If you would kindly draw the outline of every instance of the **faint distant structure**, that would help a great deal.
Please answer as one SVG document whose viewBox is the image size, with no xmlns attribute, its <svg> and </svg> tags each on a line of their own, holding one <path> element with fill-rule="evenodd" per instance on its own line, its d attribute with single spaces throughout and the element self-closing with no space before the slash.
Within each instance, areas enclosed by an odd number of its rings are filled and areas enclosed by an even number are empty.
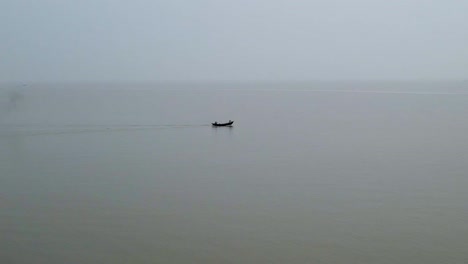
<svg viewBox="0 0 468 264">
<path fill-rule="evenodd" d="M 20 92 L 16 91 L 10 91 L 8 95 L 7 109 L 9 110 L 13 110 L 13 109 L 17 108 L 18 104 L 18 103 L 23 97 L 23 96 Z"/>
</svg>

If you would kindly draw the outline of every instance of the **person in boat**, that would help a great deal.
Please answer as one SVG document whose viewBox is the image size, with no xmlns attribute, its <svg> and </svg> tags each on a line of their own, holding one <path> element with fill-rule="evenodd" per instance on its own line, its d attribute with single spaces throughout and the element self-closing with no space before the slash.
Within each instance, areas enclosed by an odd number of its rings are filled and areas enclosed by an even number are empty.
<svg viewBox="0 0 468 264">
<path fill-rule="evenodd" d="M 216 120 L 214 123 L 214 125 L 217 125 L 218 124 Z"/>
</svg>

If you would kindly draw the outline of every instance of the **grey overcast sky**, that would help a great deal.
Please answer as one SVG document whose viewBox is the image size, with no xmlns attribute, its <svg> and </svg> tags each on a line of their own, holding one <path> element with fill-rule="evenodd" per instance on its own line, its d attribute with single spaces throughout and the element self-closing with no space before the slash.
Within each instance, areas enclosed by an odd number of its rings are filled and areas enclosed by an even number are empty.
<svg viewBox="0 0 468 264">
<path fill-rule="evenodd" d="M 95 81 L 218 81 L 229 80 L 286 81 L 370 79 L 467 79 L 468 66 L 468 1 L 464 0 L 210 0 L 124 0 L 1 0 L 0 5 L 0 82 Z"/>
</svg>

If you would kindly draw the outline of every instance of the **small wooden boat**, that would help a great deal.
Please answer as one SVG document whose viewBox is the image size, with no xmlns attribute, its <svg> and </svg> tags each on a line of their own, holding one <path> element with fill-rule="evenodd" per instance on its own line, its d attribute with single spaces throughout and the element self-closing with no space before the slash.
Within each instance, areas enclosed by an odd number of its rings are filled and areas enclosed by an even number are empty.
<svg viewBox="0 0 468 264">
<path fill-rule="evenodd" d="M 221 126 L 233 126 L 231 125 L 235 122 L 230 120 L 228 121 L 230 122 L 225 123 L 221 123 L 215 122 L 211 124 L 214 126 L 218 126 L 216 127 Z"/>
</svg>

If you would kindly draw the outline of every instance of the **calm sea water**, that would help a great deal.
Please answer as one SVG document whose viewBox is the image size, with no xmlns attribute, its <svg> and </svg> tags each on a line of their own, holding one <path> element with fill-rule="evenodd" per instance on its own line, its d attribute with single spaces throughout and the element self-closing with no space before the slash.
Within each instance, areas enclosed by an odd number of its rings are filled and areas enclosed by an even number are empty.
<svg viewBox="0 0 468 264">
<path fill-rule="evenodd" d="M 147 85 L 143 86 L 119 85 L 29 86 L 17 92 L 0 91 L 0 263 L 347 263 L 468 263 L 468 90 L 462 84 L 335 83 L 331 84 L 291 84 Z M 209 122 L 230 120 L 236 120 L 232 128 L 212 128 Z"/>
</svg>

